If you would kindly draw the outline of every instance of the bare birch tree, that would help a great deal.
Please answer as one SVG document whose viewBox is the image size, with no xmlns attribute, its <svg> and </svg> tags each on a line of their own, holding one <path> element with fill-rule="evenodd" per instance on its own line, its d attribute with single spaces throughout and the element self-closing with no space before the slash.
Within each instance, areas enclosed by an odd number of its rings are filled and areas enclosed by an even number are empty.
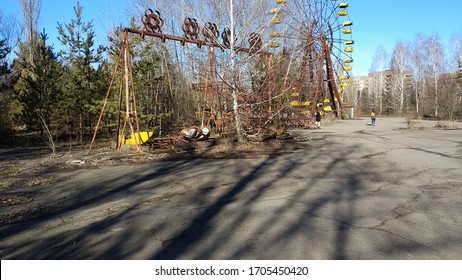
<svg viewBox="0 0 462 280">
<path fill-rule="evenodd" d="M 425 76 L 427 48 L 426 45 L 426 37 L 421 33 L 416 34 L 412 48 L 412 62 L 414 77 L 415 99 L 415 108 L 417 116 L 421 115 L 420 114 L 420 104 L 421 100 L 425 93 L 426 88 L 427 88 L 426 84 L 427 80 Z"/>
<path fill-rule="evenodd" d="M 42 0 L 17 0 L 20 2 L 22 14 L 22 27 L 23 39 L 25 43 L 29 46 L 29 51 L 30 59 L 32 59 L 32 44 L 38 36 L 38 22 L 40 18 L 42 4 Z"/>
<path fill-rule="evenodd" d="M 438 118 L 439 110 L 439 101 L 440 103 L 439 96 L 440 92 L 439 91 L 439 77 L 444 71 L 444 48 L 440 38 L 439 34 L 435 33 L 428 38 L 428 48 L 427 53 L 428 67 L 427 71 L 430 78 L 432 82 L 431 86 L 433 91 L 434 97 L 434 115 Z"/>
<path fill-rule="evenodd" d="M 4 15 L 0 9 L 0 41 L 3 42 L 3 46 L 9 50 L 5 56 L 0 59 L 0 66 L 4 64 L 9 61 L 9 57 L 10 51 L 14 49 L 17 45 L 20 37 L 20 33 L 19 24 L 15 18 L 11 16 Z"/>
<path fill-rule="evenodd" d="M 462 99 L 462 32 L 457 32 L 459 33 L 454 33 L 451 38 L 451 44 L 454 48 L 451 48 L 453 52 L 452 57 L 452 61 L 454 65 L 454 68 L 457 74 L 456 75 L 456 81 L 458 89 L 459 100 L 459 104 Z"/>
<path fill-rule="evenodd" d="M 393 72 L 393 78 L 392 76 L 394 86 L 392 90 L 393 94 L 392 95 L 398 99 L 398 112 L 400 116 L 404 111 L 404 103 L 407 97 L 406 94 L 407 89 L 406 82 L 406 72 L 409 71 L 409 63 L 410 51 L 409 44 L 402 41 L 398 41 L 393 51 L 390 65 Z"/>
<path fill-rule="evenodd" d="M 388 67 L 388 55 L 386 51 L 382 45 L 377 48 L 372 61 L 371 72 L 374 73 L 373 77 L 372 88 L 371 90 L 375 96 L 374 101 L 374 107 L 378 106 L 379 112 L 377 113 L 382 114 L 383 108 L 383 100 L 385 93 L 386 88 L 385 71 Z"/>
<path fill-rule="evenodd" d="M 446 118 L 450 120 L 453 120 L 460 109 L 460 96 L 458 96 L 457 91 L 458 91 L 457 86 L 456 73 L 446 73 L 439 76 L 440 100 L 440 115 L 442 118 Z"/>
</svg>

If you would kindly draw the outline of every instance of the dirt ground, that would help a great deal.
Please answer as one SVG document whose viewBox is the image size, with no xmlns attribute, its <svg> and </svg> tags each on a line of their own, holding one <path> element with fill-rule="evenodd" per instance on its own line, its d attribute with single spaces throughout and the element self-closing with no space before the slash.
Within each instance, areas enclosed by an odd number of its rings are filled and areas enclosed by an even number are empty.
<svg viewBox="0 0 462 280">
<path fill-rule="evenodd" d="M 263 142 L 252 142 L 241 144 L 211 139 L 209 141 L 185 143 L 164 149 L 156 149 L 152 150 L 146 149 L 142 152 L 136 152 L 132 146 L 119 150 L 112 149 L 108 143 L 98 144 L 90 152 L 87 146 L 60 147 L 54 156 L 49 148 L 16 148 L 0 149 L 0 225 L 6 225 L 43 217 L 53 213 L 59 206 L 53 204 L 53 200 L 41 197 L 42 192 L 34 192 L 38 187 L 68 180 L 66 173 L 81 169 L 96 170 L 102 167 L 129 165 L 138 165 L 156 161 L 163 161 L 193 158 L 222 159 L 240 158 L 244 159 L 255 158 L 264 158 L 306 147 L 308 139 L 301 137 L 291 137 L 286 134 L 281 138 L 267 140 Z M 34 206 L 33 201 L 48 201 L 47 205 Z"/>
</svg>

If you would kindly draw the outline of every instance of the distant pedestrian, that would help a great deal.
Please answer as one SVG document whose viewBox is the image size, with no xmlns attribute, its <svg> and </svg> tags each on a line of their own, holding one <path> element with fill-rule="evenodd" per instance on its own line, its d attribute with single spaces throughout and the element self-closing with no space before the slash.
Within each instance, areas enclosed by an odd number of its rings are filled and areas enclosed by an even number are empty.
<svg viewBox="0 0 462 280">
<path fill-rule="evenodd" d="M 316 111 L 315 119 L 315 123 L 318 128 L 321 128 L 321 113 L 319 107 Z"/>
<path fill-rule="evenodd" d="M 371 125 L 374 126 L 375 126 L 376 120 L 376 115 L 373 109 L 370 114 L 371 120 Z"/>
</svg>

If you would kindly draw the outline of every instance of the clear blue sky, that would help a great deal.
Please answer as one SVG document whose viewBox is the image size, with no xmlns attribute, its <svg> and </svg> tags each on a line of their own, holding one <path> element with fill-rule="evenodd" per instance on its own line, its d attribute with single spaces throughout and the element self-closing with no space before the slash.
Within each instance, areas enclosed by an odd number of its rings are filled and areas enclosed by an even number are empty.
<svg viewBox="0 0 462 280">
<path fill-rule="evenodd" d="M 101 44 L 106 43 L 106 39 L 107 31 L 120 24 L 128 22 L 125 16 L 129 0 L 79 0 L 80 4 L 83 8 L 83 20 L 86 22 L 93 20 L 93 24 L 96 35 L 97 44 Z M 42 0 L 41 18 L 39 22 L 39 31 L 45 30 L 49 38 L 49 43 L 55 46 L 55 50 L 59 47 L 60 43 L 57 39 L 58 34 L 57 29 L 58 22 L 63 25 L 69 23 L 75 16 L 73 7 L 77 5 L 78 0 Z M 17 16 L 18 20 L 22 20 L 20 4 L 18 0 L 1 0 L 0 8 L 5 16 Z"/>
<path fill-rule="evenodd" d="M 389 54 L 392 52 L 397 40 L 413 41 L 416 33 L 421 33 L 429 35 L 433 33 L 439 33 L 443 44 L 446 48 L 448 54 L 450 39 L 453 33 L 462 32 L 462 0 L 390 0 L 386 1 L 358 0 L 350 0 L 350 18 L 354 22 L 353 35 L 356 44 L 354 53 L 355 63 L 353 73 L 356 75 L 362 75 L 367 73 L 371 66 L 373 56 L 378 47 L 382 45 Z"/>
<path fill-rule="evenodd" d="M 343 0 L 350 4 L 349 10 L 350 20 L 354 22 L 353 31 L 353 38 L 355 42 L 354 62 L 353 74 L 356 76 L 368 74 L 375 51 L 382 44 L 387 52 L 391 53 L 397 40 L 413 40 L 416 33 L 431 34 L 436 32 L 441 35 L 442 42 L 448 49 L 451 35 L 456 32 L 462 32 L 462 0 L 390 0 L 386 1 L 370 0 Z M 127 22 L 125 11 L 129 0 L 79 0 L 84 9 L 84 20 L 88 22 L 93 19 L 94 29 L 97 35 L 98 43 L 106 43 L 106 31 L 112 27 Z M 40 29 L 45 29 L 50 38 L 50 43 L 54 44 L 56 49 L 59 44 L 56 40 L 57 33 L 56 29 L 57 23 L 68 23 L 74 16 L 73 8 L 78 0 L 42 0 L 43 5 L 41 14 Z M 1 7 L 4 15 L 16 15 L 20 17 L 18 0 L 1 0 Z"/>
</svg>

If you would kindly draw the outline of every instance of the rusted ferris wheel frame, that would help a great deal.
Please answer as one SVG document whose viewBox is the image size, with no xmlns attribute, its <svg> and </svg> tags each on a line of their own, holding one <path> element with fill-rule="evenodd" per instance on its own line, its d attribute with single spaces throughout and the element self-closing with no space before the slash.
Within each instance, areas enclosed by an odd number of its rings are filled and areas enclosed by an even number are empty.
<svg viewBox="0 0 462 280">
<path fill-rule="evenodd" d="M 350 46 L 344 49 L 340 46 L 354 44 L 353 40 L 345 39 L 345 34 L 351 34 L 351 21 L 341 22 L 347 14 L 348 3 L 335 0 L 289 0 L 278 7 L 275 21 L 285 24 L 285 31 L 281 36 L 295 51 L 296 56 L 300 57 L 300 70 L 297 78 L 293 80 L 289 88 L 302 91 L 293 95 L 299 99 L 291 103 L 292 108 L 302 111 L 302 106 L 310 102 L 310 112 L 313 114 L 319 101 L 324 105 L 328 102 L 336 116 L 344 118 L 344 109 L 338 85 L 342 88 L 348 84 L 341 79 L 349 79 L 347 69 L 351 70 L 351 66 L 345 65 L 354 61 L 347 51 L 352 52 Z M 309 102 L 302 102 L 303 97 L 308 98 Z M 321 100 L 321 93 L 325 97 Z M 338 71 L 341 65 L 343 69 Z M 334 67 L 339 64 L 339 68 Z"/>
<path fill-rule="evenodd" d="M 338 117 L 344 118 L 344 112 L 343 103 L 339 94 L 339 92 L 336 84 L 331 57 L 331 51 L 332 47 L 330 46 L 329 45 L 326 38 L 321 38 L 322 41 L 324 46 L 324 51 L 326 67 L 326 73 L 327 71 L 326 79 L 329 89 L 331 101 L 337 99 L 338 105 L 338 109 L 336 103 L 337 102 L 332 102 L 332 106 L 334 106 L 334 110 L 336 113 Z"/>
</svg>

